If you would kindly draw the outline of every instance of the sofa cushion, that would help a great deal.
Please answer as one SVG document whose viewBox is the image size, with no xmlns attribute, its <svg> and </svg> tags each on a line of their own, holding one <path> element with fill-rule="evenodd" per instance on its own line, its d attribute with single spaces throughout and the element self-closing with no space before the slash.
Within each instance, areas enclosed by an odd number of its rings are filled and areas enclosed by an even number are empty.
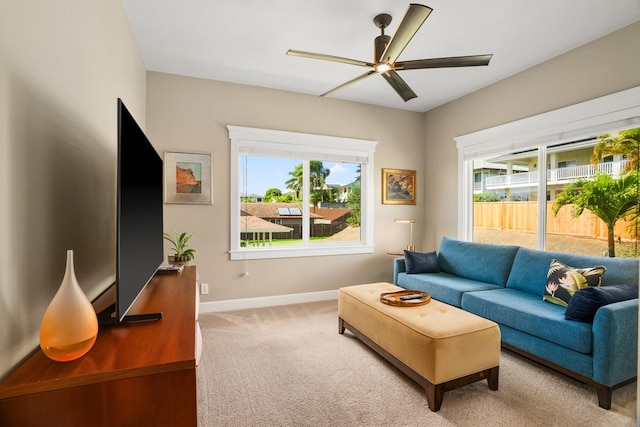
<svg viewBox="0 0 640 427">
<path fill-rule="evenodd" d="M 457 307 L 461 307 L 461 301 L 463 293 L 471 291 L 494 289 L 503 289 L 500 286 L 459 277 L 448 273 L 414 274 L 408 274 L 402 271 L 397 278 L 397 285 L 407 289 L 414 289 L 431 293 L 432 298 Z"/>
<path fill-rule="evenodd" d="M 435 251 L 425 253 L 412 251 L 404 250 L 406 269 L 407 274 L 428 273 L 436 273 L 440 272 L 437 255 Z"/>
<path fill-rule="evenodd" d="M 601 257 L 535 250 L 521 247 L 516 254 L 506 287 L 524 291 L 542 298 L 545 288 L 548 271 L 552 259 L 556 259 L 564 264 L 579 267 L 602 265 L 607 268 L 607 273 L 602 276 L 602 286 L 617 284 L 631 284 L 638 283 L 638 275 L 639 271 L 638 264 L 639 260 L 634 258 L 615 258 Z"/>
<path fill-rule="evenodd" d="M 575 268 L 564 264 L 553 258 L 548 273 L 546 286 L 544 291 L 543 300 L 566 307 L 567 307 L 574 294 L 580 289 L 588 287 L 595 287 L 600 286 L 602 276 L 607 269 L 603 266 L 583 268 Z"/>
<path fill-rule="evenodd" d="M 465 278 L 497 285 L 504 287 L 509 276 L 514 258 L 518 250 L 518 246 L 499 245 L 460 241 L 443 236 L 438 253 L 438 260 L 441 271 L 447 273 Z"/>
<path fill-rule="evenodd" d="M 500 329 L 502 342 L 541 358 L 552 363 L 589 378 L 593 378 L 594 368 L 594 364 L 593 355 L 577 352 L 566 347 L 560 346 L 538 337 L 509 327 L 501 324 Z M 611 383 L 611 385 L 616 384 L 621 381 Z"/>
<path fill-rule="evenodd" d="M 591 324 L 571 321 L 565 319 L 565 307 L 545 302 L 539 297 L 525 292 L 507 288 L 493 290 L 464 293 L 461 308 L 514 329 L 581 353 L 588 354 L 592 353 L 592 331 Z"/>
<path fill-rule="evenodd" d="M 578 290 L 571 299 L 566 310 L 565 315 L 566 319 L 584 322 L 593 322 L 596 312 L 600 307 L 617 302 L 638 298 L 638 285 L 611 285 L 600 287 L 589 287 Z"/>
</svg>

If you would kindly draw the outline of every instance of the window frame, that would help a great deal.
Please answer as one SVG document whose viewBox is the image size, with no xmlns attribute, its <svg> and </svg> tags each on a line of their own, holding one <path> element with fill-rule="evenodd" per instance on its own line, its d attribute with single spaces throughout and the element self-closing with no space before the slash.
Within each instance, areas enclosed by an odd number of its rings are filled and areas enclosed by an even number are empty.
<svg viewBox="0 0 640 427">
<path fill-rule="evenodd" d="M 509 123 L 453 138 L 458 150 L 458 178 L 459 182 L 458 205 L 458 239 L 471 241 L 473 237 L 473 160 L 515 151 L 530 149 L 538 149 L 538 164 L 546 164 L 548 146 L 573 141 L 640 126 L 640 86 L 630 89 Z M 546 241 L 546 201 L 547 182 L 545 168 L 538 168 L 538 249 L 544 249 Z"/>
<path fill-rule="evenodd" d="M 231 145 L 230 180 L 230 260 L 279 258 L 373 253 L 374 245 L 373 227 L 374 219 L 374 155 L 377 141 L 256 128 L 227 125 Z M 361 164 L 361 241 L 310 243 L 308 237 L 308 228 L 309 206 L 309 187 L 305 186 L 303 201 L 303 239 L 302 246 L 281 247 L 242 247 L 240 243 L 241 181 L 241 160 L 243 155 L 249 155 L 279 157 L 279 156 L 300 158 L 304 160 L 338 161 L 348 161 Z M 308 161 L 303 161 L 305 167 L 308 175 Z"/>
</svg>

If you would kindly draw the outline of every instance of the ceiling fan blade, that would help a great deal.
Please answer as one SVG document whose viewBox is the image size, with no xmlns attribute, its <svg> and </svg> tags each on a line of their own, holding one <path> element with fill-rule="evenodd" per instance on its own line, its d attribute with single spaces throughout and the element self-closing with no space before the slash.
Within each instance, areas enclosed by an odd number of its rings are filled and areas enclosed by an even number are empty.
<svg viewBox="0 0 640 427">
<path fill-rule="evenodd" d="M 488 65 L 492 57 L 492 53 L 485 55 L 476 55 L 456 57 L 434 58 L 430 59 L 414 60 L 395 63 L 395 69 L 407 70 L 416 69 L 436 68 L 459 67 L 484 66 Z"/>
<path fill-rule="evenodd" d="M 417 96 L 404 80 L 393 70 L 390 70 L 382 74 L 385 79 L 393 88 L 400 96 L 405 102 L 417 97 Z"/>
<path fill-rule="evenodd" d="M 432 9 L 426 6 L 417 4 L 411 4 L 408 9 L 399 26 L 380 58 L 379 61 L 385 63 L 393 64 L 400 55 L 412 38 L 432 11 Z"/>
<path fill-rule="evenodd" d="M 346 58 L 335 56 L 303 51 L 292 50 L 290 49 L 285 53 L 290 56 L 295 56 L 330 61 L 342 63 L 364 67 L 373 67 L 373 64 L 368 62 Z"/>
<path fill-rule="evenodd" d="M 343 84 L 324 93 L 319 96 L 323 97 L 327 96 L 337 91 L 350 85 L 366 78 L 376 73 L 375 70 L 372 70 L 355 78 Z"/>
</svg>

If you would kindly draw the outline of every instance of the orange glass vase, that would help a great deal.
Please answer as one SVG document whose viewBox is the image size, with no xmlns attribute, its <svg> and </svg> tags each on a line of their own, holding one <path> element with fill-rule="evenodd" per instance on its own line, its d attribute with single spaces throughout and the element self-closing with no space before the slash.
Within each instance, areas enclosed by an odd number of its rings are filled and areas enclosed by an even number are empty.
<svg viewBox="0 0 640 427">
<path fill-rule="evenodd" d="M 40 346 L 46 356 L 53 360 L 63 362 L 78 359 L 87 353 L 96 341 L 98 330 L 98 322 L 94 308 L 78 284 L 74 270 L 73 251 L 68 249 L 65 274 L 59 289 L 45 312 L 40 328 Z"/>
</svg>

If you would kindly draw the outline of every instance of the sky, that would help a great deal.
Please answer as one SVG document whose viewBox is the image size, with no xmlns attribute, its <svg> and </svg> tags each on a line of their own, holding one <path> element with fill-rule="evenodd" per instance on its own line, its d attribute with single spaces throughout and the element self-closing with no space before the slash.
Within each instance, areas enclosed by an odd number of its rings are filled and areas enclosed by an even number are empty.
<svg viewBox="0 0 640 427">
<path fill-rule="evenodd" d="M 240 192 L 244 194 L 253 194 L 264 195 L 267 189 L 274 188 L 279 188 L 283 193 L 286 189 L 285 182 L 291 178 L 290 172 L 294 170 L 297 165 L 302 163 L 302 160 L 296 159 L 263 157 L 253 156 L 246 156 L 246 187 L 244 181 L 244 176 L 241 182 Z M 330 169 L 330 173 L 326 180 L 327 184 L 349 184 L 355 180 L 358 164 L 326 161 L 323 166 Z M 243 175 L 245 173 L 244 168 L 245 162 L 241 166 Z"/>
</svg>

